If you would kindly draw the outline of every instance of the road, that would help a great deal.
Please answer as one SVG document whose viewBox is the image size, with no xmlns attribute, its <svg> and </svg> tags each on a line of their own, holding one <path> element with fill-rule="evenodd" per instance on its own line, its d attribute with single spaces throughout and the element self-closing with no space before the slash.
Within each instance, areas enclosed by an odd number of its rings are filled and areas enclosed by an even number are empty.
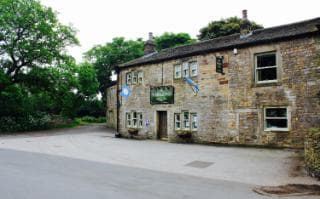
<svg viewBox="0 0 320 199">
<path fill-rule="evenodd" d="M 255 183 L 256 178 L 245 178 L 241 180 L 240 176 L 249 172 L 240 172 L 212 174 L 216 167 L 216 173 L 231 171 L 231 165 L 224 171 L 220 168 L 224 162 L 216 160 L 211 165 L 205 168 L 194 168 L 186 166 L 184 159 L 190 161 L 195 159 L 192 154 L 184 155 L 183 151 L 188 154 L 191 149 L 200 160 L 204 160 L 207 153 L 212 154 L 205 160 L 214 161 L 210 157 L 215 155 L 214 152 L 222 152 L 226 155 L 235 152 L 229 148 L 218 148 L 207 146 L 173 144 L 154 141 L 136 141 L 120 139 L 115 139 L 102 128 L 94 127 L 82 127 L 74 130 L 64 130 L 45 132 L 38 132 L 25 135 L 7 136 L 0 137 L 0 187 L 1 199 L 83 199 L 142 199 L 146 198 L 151 199 L 166 198 L 164 199 L 188 198 L 249 199 L 272 198 L 256 194 L 251 190 L 260 183 Z M 246 149 L 246 153 L 254 164 L 259 166 L 259 161 L 265 162 L 259 156 L 259 150 Z M 260 154 L 276 157 L 290 154 L 292 152 L 280 151 L 264 151 Z M 176 150 L 173 154 L 177 156 L 177 161 L 173 161 L 167 151 Z M 160 162 L 155 161 L 149 154 L 159 153 Z M 237 160 L 240 171 L 244 163 L 248 164 L 246 160 Z M 301 198 L 306 199 L 317 197 L 289 197 L 293 199 Z M 252 169 L 252 174 L 263 175 L 257 172 Z M 167 154 L 168 158 L 164 159 L 162 153 Z M 158 164 L 166 160 L 162 165 L 149 165 Z M 127 155 L 123 152 L 126 148 L 127 145 Z M 181 168 L 175 165 L 180 162 Z M 100 145 L 100 141 L 108 146 Z M 231 176 L 235 176 L 235 180 L 231 180 Z M 234 151 L 241 151 L 241 147 Z M 247 165 L 250 169 L 253 165 Z M 252 159 L 255 154 L 256 160 Z M 242 154 L 238 152 L 235 156 Z M 184 168 L 179 173 L 179 169 Z"/>
</svg>

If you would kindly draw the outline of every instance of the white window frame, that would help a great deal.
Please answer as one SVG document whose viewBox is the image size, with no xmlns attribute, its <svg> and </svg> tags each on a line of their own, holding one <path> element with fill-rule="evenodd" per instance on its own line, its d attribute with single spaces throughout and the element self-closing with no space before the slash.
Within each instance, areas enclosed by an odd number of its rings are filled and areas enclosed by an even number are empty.
<svg viewBox="0 0 320 199">
<path fill-rule="evenodd" d="M 131 118 L 132 116 L 132 127 L 134 128 L 138 128 L 138 113 L 135 111 L 133 111 L 132 114 Z"/>
<path fill-rule="evenodd" d="M 189 63 L 188 62 L 184 62 L 182 65 L 182 76 L 183 78 L 188 77 L 190 77 L 190 72 Z"/>
<path fill-rule="evenodd" d="M 191 126 L 191 130 L 193 131 L 197 131 L 198 127 L 198 117 L 197 113 L 193 113 L 195 112 L 191 113 L 190 114 L 190 121 L 191 125 L 189 126 Z M 195 123 L 195 128 L 194 126 Z"/>
<path fill-rule="evenodd" d="M 138 113 L 137 115 L 138 117 L 138 128 L 142 128 L 143 126 L 143 117 L 142 113 Z"/>
<path fill-rule="evenodd" d="M 289 108 L 287 107 L 265 107 L 264 110 L 264 131 L 289 131 L 290 127 L 291 115 L 290 116 Z M 286 119 L 287 121 L 287 127 L 285 128 L 268 128 L 267 125 L 267 119 Z M 267 114 L 266 116 L 267 109 L 286 109 L 286 117 L 267 117 Z"/>
<path fill-rule="evenodd" d="M 190 113 L 187 111 L 183 111 L 182 114 L 182 123 L 183 121 L 182 125 L 183 123 L 182 129 L 185 130 L 190 130 Z M 185 112 L 188 117 L 188 119 L 185 118 Z"/>
<path fill-rule="evenodd" d="M 181 113 L 174 113 L 174 124 L 175 130 L 181 130 Z M 179 123 L 179 127 L 177 127 L 177 123 Z M 179 121 L 177 118 L 179 115 Z"/>
<path fill-rule="evenodd" d="M 132 74 L 133 73 L 130 72 L 126 73 L 126 83 L 127 85 L 131 85 L 132 83 Z"/>
<path fill-rule="evenodd" d="M 138 73 L 138 83 L 142 84 L 143 82 L 143 73 L 144 72 L 140 71 Z"/>
<path fill-rule="evenodd" d="M 195 61 L 191 61 L 193 62 L 189 62 L 190 74 L 191 77 L 194 77 L 198 75 L 198 63 Z M 195 73 L 192 72 L 195 71 Z"/>
<path fill-rule="evenodd" d="M 138 73 L 136 72 L 132 72 L 132 84 L 137 84 L 138 82 Z"/>
<path fill-rule="evenodd" d="M 126 126 L 127 128 L 131 128 L 138 129 L 143 127 L 143 114 L 140 112 L 132 111 L 130 112 L 126 112 Z M 137 117 L 134 117 L 135 116 Z"/>
<path fill-rule="evenodd" d="M 260 53 L 254 55 L 255 59 L 255 71 L 254 69 L 255 77 L 255 82 L 258 84 L 270 83 L 274 83 L 278 82 L 278 61 L 277 52 L 273 51 L 272 52 Z M 276 76 L 277 78 L 273 80 L 269 80 L 259 81 L 258 76 L 258 70 L 264 69 L 268 69 L 271 68 L 276 68 Z M 271 55 L 271 54 L 275 56 L 276 61 L 276 65 L 274 66 L 267 66 L 258 68 L 258 57 L 260 56 L 267 55 Z"/>
<path fill-rule="evenodd" d="M 182 76 L 182 68 L 181 64 L 176 64 L 178 65 L 174 65 L 174 78 L 177 79 L 181 78 Z M 177 73 L 178 71 L 180 75 L 177 75 Z"/>
<path fill-rule="evenodd" d="M 131 113 L 130 112 L 126 112 L 126 124 L 127 128 L 131 128 L 132 123 L 131 118 Z"/>
</svg>

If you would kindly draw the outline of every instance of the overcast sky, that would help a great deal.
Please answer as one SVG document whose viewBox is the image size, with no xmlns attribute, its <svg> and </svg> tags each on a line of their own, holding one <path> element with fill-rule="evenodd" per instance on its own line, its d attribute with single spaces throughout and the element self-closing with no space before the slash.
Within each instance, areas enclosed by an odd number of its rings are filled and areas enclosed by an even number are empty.
<svg viewBox="0 0 320 199">
<path fill-rule="evenodd" d="M 266 27 L 274 26 L 320 17 L 319 9 L 320 5 L 319 0 L 269 0 L 265 1 L 253 0 L 192 0 L 189 1 L 183 0 L 81 0 L 40 0 L 44 5 L 49 6 L 59 13 L 58 16 L 61 22 L 65 24 L 70 24 L 78 30 L 77 36 L 80 40 L 81 46 L 70 49 L 70 53 L 76 58 L 78 62 L 81 61 L 82 53 L 87 51 L 93 46 L 97 44 L 103 44 L 112 40 L 112 38 L 120 36 L 130 39 L 142 38 L 147 39 L 148 32 L 152 32 L 156 35 L 160 35 L 164 32 L 184 32 L 189 33 L 192 37 L 196 37 L 200 28 L 208 24 L 209 21 L 235 16 L 241 17 L 241 12 L 244 8 L 248 10 L 248 18 Z"/>
</svg>

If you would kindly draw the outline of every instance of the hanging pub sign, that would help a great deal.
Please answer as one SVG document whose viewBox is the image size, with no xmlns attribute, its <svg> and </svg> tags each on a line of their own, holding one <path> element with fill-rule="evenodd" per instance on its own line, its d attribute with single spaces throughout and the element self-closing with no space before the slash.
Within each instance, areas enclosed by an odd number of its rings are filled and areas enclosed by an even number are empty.
<svg viewBox="0 0 320 199">
<path fill-rule="evenodd" d="M 224 59 L 223 56 L 219 57 L 217 55 L 216 60 L 216 72 L 219 73 L 224 74 L 223 71 L 223 63 Z"/>
<path fill-rule="evenodd" d="M 173 104 L 174 102 L 174 87 L 172 86 L 160 86 L 156 87 L 151 87 L 150 90 L 150 104 L 154 105 L 155 104 Z"/>
</svg>

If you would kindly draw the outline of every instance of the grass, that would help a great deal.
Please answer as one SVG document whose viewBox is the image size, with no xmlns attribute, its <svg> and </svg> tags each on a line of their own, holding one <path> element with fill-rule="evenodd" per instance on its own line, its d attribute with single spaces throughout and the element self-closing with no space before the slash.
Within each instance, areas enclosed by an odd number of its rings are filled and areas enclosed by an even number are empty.
<svg viewBox="0 0 320 199">
<path fill-rule="evenodd" d="M 78 125 L 90 124 L 97 123 L 104 123 L 106 122 L 106 118 L 104 117 L 98 117 L 98 118 L 90 116 L 83 116 L 85 117 L 77 118 L 76 117 L 75 122 L 79 124 Z"/>
</svg>

